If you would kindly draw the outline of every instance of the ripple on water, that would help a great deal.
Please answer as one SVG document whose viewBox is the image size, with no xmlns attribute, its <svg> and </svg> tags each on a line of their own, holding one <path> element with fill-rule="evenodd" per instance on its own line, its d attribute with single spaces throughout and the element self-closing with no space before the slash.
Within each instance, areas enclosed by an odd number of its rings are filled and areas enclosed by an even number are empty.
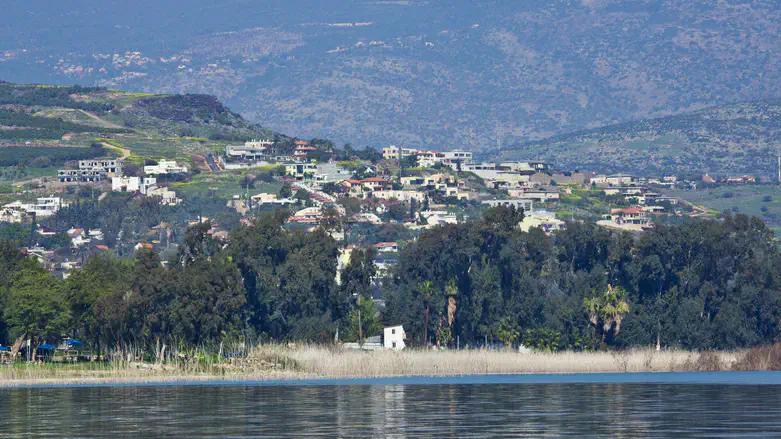
<svg viewBox="0 0 781 439">
<path fill-rule="evenodd" d="M 139 435 L 143 436 L 298 437 L 303 435 L 325 437 L 512 437 L 520 435 L 546 436 L 717 437 L 776 437 L 781 435 L 781 385 L 759 385 L 577 382 L 545 383 L 473 383 L 417 384 L 380 382 L 381 384 L 284 386 L 233 385 L 229 386 L 182 386 L 38 388 L 0 390 L 0 437 L 36 435 L 57 437 Z"/>
</svg>

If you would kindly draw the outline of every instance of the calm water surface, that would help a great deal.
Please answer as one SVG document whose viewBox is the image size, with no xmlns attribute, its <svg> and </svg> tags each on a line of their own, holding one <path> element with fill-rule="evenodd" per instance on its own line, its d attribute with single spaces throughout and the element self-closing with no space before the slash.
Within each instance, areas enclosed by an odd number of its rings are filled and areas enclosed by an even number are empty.
<svg viewBox="0 0 781 439">
<path fill-rule="evenodd" d="M 668 437 L 781 437 L 781 381 L 781 374 L 663 374 L 496 377 L 467 377 L 432 380 L 428 379 L 311 382 L 304 385 L 260 385 L 253 383 L 222 385 L 188 385 L 28 388 L 0 390 L 0 437 L 48 436 L 53 437 L 137 436 L 196 437 L 515 437 L 519 436 Z"/>
</svg>

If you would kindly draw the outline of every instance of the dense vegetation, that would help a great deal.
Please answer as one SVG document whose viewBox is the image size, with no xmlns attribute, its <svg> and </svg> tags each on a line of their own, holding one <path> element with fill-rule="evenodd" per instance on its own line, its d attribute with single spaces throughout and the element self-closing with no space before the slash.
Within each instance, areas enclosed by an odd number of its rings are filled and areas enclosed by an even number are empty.
<svg viewBox="0 0 781 439">
<path fill-rule="evenodd" d="M 45 117 L 34 116 L 27 113 L 0 109 L 0 139 L 22 140 L 25 139 L 60 139 L 65 133 L 73 133 L 94 132 L 97 128 L 65 121 L 61 119 Z M 124 132 L 127 130 L 105 128 L 100 130 L 103 132 Z"/>
<path fill-rule="evenodd" d="M 260 138 L 269 138 L 274 134 L 270 131 L 249 123 L 239 115 L 230 111 L 215 96 L 194 94 L 184 95 L 156 95 L 138 99 L 130 106 L 124 108 L 120 114 L 127 126 L 132 127 L 152 126 L 164 133 L 174 135 L 207 138 L 212 140 L 243 141 Z"/>
<path fill-rule="evenodd" d="M 90 111 L 107 111 L 113 108 L 112 104 L 104 102 L 92 102 L 76 100 L 71 96 L 81 94 L 85 94 L 106 91 L 101 88 L 75 86 L 65 87 L 43 86 L 21 86 L 6 82 L 0 83 L 0 105 L 17 105 L 72 108 Z"/>
<path fill-rule="evenodd" d="M 193 196 L 185 203 L 175 206 L 161 206 L 157 199 L 148 197 L 137 197 L 130 193 L 111 193 L 98 201 L 86 187 L 83 194 L 76 194 L 79 198 L 69 206 L 60 210 L 56 215 L 41 221 L 42 224 L 55 230 L 66 230 L 72 227 L 91 229 L 100 229 L 104 234 L 106 244 L 115 249 L 121 256 L 132 253 L 133 246 L 139 242 L 154 239 L 161 239 L 160 232 L 151 229 L 163 223 L 171 228 L 171 243 L 178 241 L 177 236 L 184 236 L 187 221 L 202 215 L 210 218 L 229 229 L 238 224 L 238 216 L 234 210 L 226 210 L 224 201 L 218 198 Z"/>
<path fill-rule="evenodd" d="M 538 231 L 522 234 L 500 218 L 485 218 L 481 221 L 435 229 L 410 246 L 401 256 L 394 291 L 389 298 L 385 318 L 405 323 L 418 342 L 424 331 L 421 316 L 430 312 L 428 334 L 441 329 L 449 298 L 454 298 L 456 309 L 451 334 L 463 343 L 475 343 L 487 338 L 519 339 L 532 347 L 571 348 L 598 347 L 602 342 L 614 346 L 652 345 L 659 339 L 660 345 L 690 348 L 729 348 L 773 341 L 778 339 L 781 298 L 780 253 L 765 225 L 760 220 L 739 215 L 719 221 L 692 221 L 679 226 L 660 226 L 639 238 L 611 233 L 590 224 L 570 223 L 567 230 L 549 238 Z M 434 289 L 425 288 L 427 282 L 433 282 Z"/>
<path fill-rule="evenodd" d="M 56 249 L 70 246 L 70 239 L 64 231 L 51 236 L 42 236 L 34 231 L 30 224 L 0 222 L 0 241 L 9 242 L 16 246 L 27 246 L 38 245 L 48 249 Z"/>
<path fill-rule="evenodd" d="M 216 97 L 208 95 L 187 94 L 185 95 L 175 95 L 160 97 L 145 98 L 137 100 L 136 105 L 144 108 L 154 117 L 161 119 L 190 123 L 194 122 L 207 123 L 216 120 L 222 123 L 231 124 L 234 119 L 241 117 L 229 111 Z"/>
<path fill-rule="evenodd" d="M 655 344 L 696 349 L 721 349 L 775 342 L 781 335 L 781 253 L 762 221 L 744 216 L 728 216 L 719 221 L 695 221 L 676 226 L 660 226 L 638 238 L 609 232 L 586 223 L 570 223 L 568 229 L 550 237 L 537 230 L 525 234 L 514 227 L 522 214 L 502 208 L 488 210 L 480 220 L 434 228 L 402 250 L 396 272 L 382 284 L 387 306 L 378 314 L 369 298 L 374 270 L 371 251 L 354 250 L 349 265 L 336 283 L 338 244 L 322 230 L 310 233 L 285 229 L 285 212 L 262 215 L 253 224 L 235 229 L 227 246 L 210 237 L 208 222 L 189 228 L 177 255 L 164 268 L 157 254 L 141 250 L 130 260 L 98 255 L 64 281 L 57 280 L 31 260 L 21 256 L 13 243 L 0 244 L 0 330 L 7 342 L 27 335 L 37 342 L 70 335 L 104 348 L 138 348 L 151 352 L 163 345 L 185 347 L 241 339 L 308 340 L 329 343 L 339 331 L 342 340 L 356 340 L 377 332 L 380 322 L 405 325 L 410 343 L 420 346 L 425 340 L 442 345 L 476 346 L 486 342 L 525 345 L 543 350 L 616 348 Z"/>
</svg>

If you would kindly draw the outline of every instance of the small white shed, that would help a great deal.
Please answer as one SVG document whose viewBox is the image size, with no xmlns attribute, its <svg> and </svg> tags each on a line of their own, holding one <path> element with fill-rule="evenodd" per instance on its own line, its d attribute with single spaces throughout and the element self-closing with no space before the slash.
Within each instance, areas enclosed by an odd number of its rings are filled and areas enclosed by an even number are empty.
<svg viewBox="0 0 781 439">
<path fill-rule="evenodd" d="M 383 337 L 384 348 L 386 349 L 401 350 L 405 348 L 405 341 L 406 336 L 402 324 L 397 326 L 385 327 Z"/>
</svg>

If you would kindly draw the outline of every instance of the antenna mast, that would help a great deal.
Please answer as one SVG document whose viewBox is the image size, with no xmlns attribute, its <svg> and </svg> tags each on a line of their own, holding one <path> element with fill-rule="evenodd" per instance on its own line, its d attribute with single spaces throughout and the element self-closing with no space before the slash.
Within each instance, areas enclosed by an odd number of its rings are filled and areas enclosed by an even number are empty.
<svg viewBox="0 0 781 439">
<path fill-rule="evenodd" d="M 777 179 L 777 183 L 781 185 L 781 150 L 779 150 L 777 158 L 777 173 L 778 171 Z"/>
</svg>

